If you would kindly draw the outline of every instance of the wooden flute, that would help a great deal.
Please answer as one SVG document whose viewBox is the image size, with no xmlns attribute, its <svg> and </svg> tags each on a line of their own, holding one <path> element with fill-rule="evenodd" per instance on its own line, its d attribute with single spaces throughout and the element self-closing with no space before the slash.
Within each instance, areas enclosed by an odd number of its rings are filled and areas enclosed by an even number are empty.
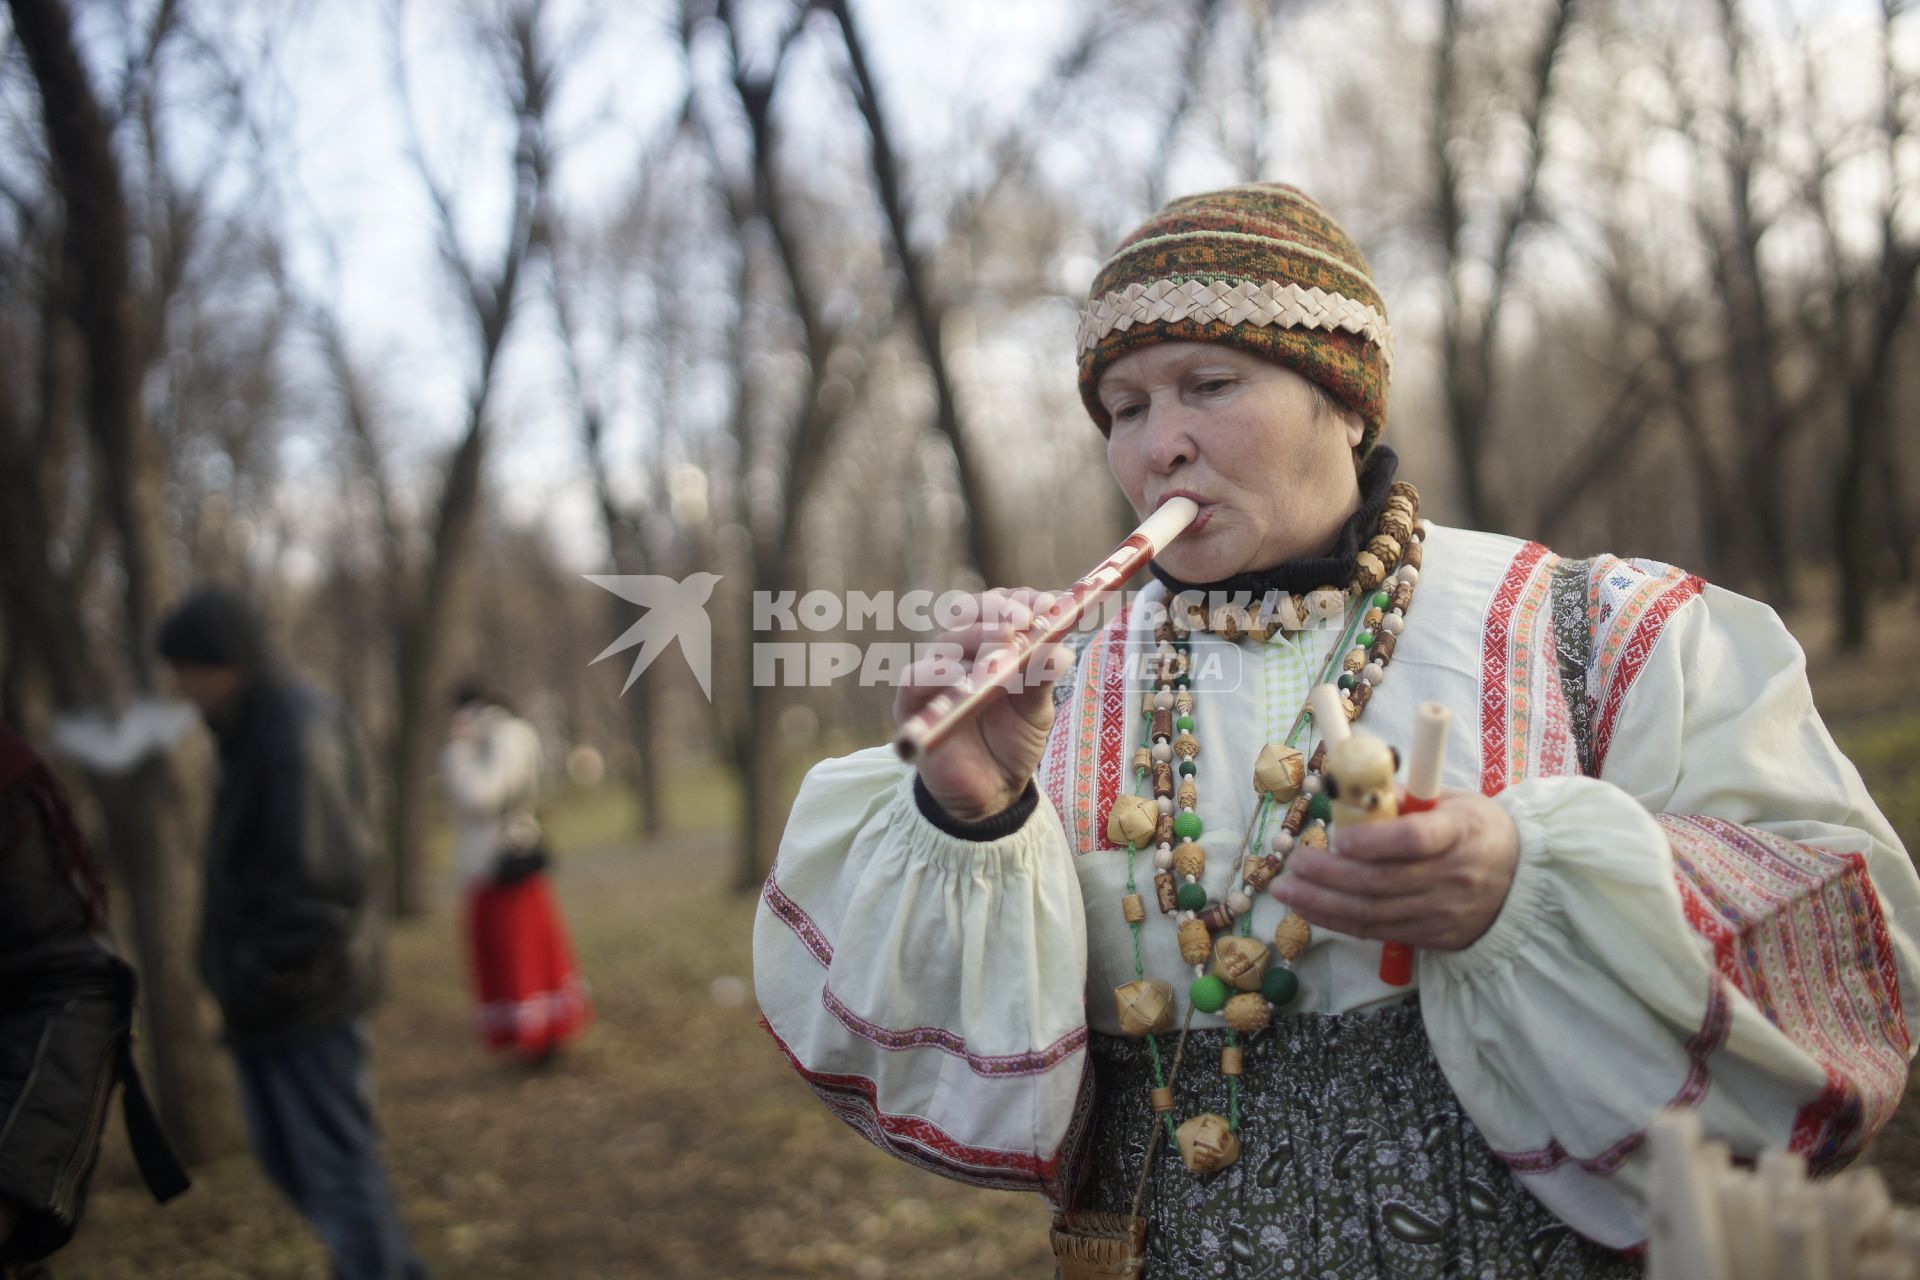
<svg viewBox="0 0 1920 1280">
<path fill-rule="evenodd" d="M 1192 524 L 1200 509 L 1192 499 L 1175 496 L 1161 505 L 1116 549 L 1021 628 L 959 680 L 912 715 L 898 729 L 893 745 L 902 759 L 913 763 L 980 711 L 997 689 L 1019 673 L 1039 650 L 1064 638 L 1091 607 L 1135 574 Z"/>
</svg>

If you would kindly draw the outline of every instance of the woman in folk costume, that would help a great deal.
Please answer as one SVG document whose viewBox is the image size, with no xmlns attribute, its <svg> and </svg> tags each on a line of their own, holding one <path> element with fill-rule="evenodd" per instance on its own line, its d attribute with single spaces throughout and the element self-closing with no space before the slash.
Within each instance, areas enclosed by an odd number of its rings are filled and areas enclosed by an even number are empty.
<svg viewBox="0 0 1920 1280">
<path fill-rule="evenodd" d="M 535 811 L 541 768 L 541 749 L 535 729 L 474 681 L 457 688 L 449 742 L 443 751 L 442 772 L 455 814 L 455 858 L 466 887 L 467 928 L 480 1029 L 488 1046 L 513 1050 L 529 1061 L 544 1061 L 582 1030 L 591 1015 L 584 987 L 577 974 L 565 926 L 548 884 L 544 846 Z"/>
<path fill-rule="evenodd" d="M 1097 275 L 1079 332 L 1079 385 L 1121 489 L 1142 515 L 1176 494 L 1194 499 L 1201 515 L 1153 564 L 1156 580 L 1117 619 L 1051 658 L 1064 677 L 1005 697 L 910 767 L 880 748 L 818 765 L 798 797 L 756 926 L 756 983 L 769 1026 L 801 1074 L 855 1129 L 902 1158 L 980 1185 L 1039 1190 L 1063 1210 L 1055 1248 L 1071 1260 L 1087 1250 L 1072 1234 L 1099 1212 L 1145 1216 L 1146 1273 L 1164 1276 L 1608 1276 L 1637 1274 L 1647 1226 L 1641 1134 L 1663 1107 L 1689 1107 L 1739 1155 L 1786 1146 L 1829 1169 L 1857 1153 L 1903 1097 L 1912 1045 L 1920 887 L 1906 853 L 1814 713 L 1799 648 L 1768 608 L 1646 559 L 1565 559 L 1534 543 L 1425 523 L 1380 434 L 1392 354 L 1386 315 L 1360 252 L 1324 210 L 1294 188 L 1259 184 L 1177 200 L 1133 234 Z M 1427 812 L 1334 830 L 1308 689 L 1336 678 L 1353 727 L 1404 746 L 1423 702 L 1452 709 L 1440 802 Z M 1185 587 L 1256 601 L 1258 611 L 1165 609 Z M 903 719 L 940 691 L 919 673 L 895 706 Z M 1417 946 L 1410 974 L 1383 963 L 1383 942 Z M 950 635 L 971 654 L 994 637 L 983 626 Z"/>
</svg>

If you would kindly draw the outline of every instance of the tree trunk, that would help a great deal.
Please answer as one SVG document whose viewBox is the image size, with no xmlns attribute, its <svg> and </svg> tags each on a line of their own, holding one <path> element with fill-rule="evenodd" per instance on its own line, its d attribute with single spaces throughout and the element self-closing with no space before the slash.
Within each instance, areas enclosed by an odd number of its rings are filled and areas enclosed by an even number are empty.
<svg viewBox="0 0 1920 1280">
<path fill-rule="evenodd" d="M 104 505 L 120 546 L 125 663 L 133 690 L 148 694 L 157 687 L 151 643 L 157 602 L 167 596 L 166 529 L 161 503 L 165 472 L 141 406 L 142 339 L 130 265 L 132 249 L 128 208 L 107 122 L 79 54 L 65 0 L 8 0 L 13 26 L 40 91 L 53 173 L 63 201 L 77 286 L 74 311 L 87 355 L 86 414 Z M 187 925 L 193 918 L 191 883 L 199 869 L 196 834 L 184 811 L 183 780 L 171 762 L 150 760 L 123 782 L 92 779 L 107 815 L 112 860 L 124 868 L 136 916 L 136 950 L 147 1006 L 153 1013 L 152 1047 L 159 1104 L 182 1151 L 202 1156 L 224 1149 L 224 1103 L 211 1040 L 191 1014 L 198 1000 Z M 84 696 L 95 701 L 104 691 L 93 687 Z"/>
<path fill-rule="evenodd" d="M 742 828 L 733 886 L 735 892 L 756 893 L 770 871 L 784 824 L 784 779 L 778 732 L 771 722 L 774 712 L 774 691 L 750 683 L 746 696 L 746 711 L 734 733 L 731 744 L 732 763 L 743 788 L 741 810 Z"/>
<path fill-rule="evenodd" d="M 178 750 L 149 757 L 130 774 L 118 776 L 89 775 L 89 784 L 99 800 L 112 856 L 110 862 L 125 884 L 135 950 L 140 959 L 142 1036 L 152 1051 L 152 1082 L 162 1123 L 186 1163 L 199 1163 L 239 1148 L 240 1136 L 230 1102 L 231 1085 L 217 1058 L 216 1019 L 210 1002 L 201 995 L 195 957 L 187 941 L 198 933 L 202 822 L 195 819 L 206 807 L 194 796 L 207 785 Z"/>
</svg>

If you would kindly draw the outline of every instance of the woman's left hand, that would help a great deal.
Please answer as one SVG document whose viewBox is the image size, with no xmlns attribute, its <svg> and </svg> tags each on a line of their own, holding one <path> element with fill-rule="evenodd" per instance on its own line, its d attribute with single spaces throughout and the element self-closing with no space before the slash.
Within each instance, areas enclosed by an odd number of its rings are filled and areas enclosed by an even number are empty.
<svg viewBox="0 0 1920 1280">
<path fill-rule="evenodd" d="M 1500 912 L 1515 875 L 1519 842 L 1514 821 L 1501 806 L 1480 794 L 1458 793 L 1443 796 L 1432 810 L 1378 822 L 1334 829 L 1332 850 L 1296 846 L 1283 876 L 1275 882 L 1276 895 L 1313 925 L 1357 937 L 1382 939 L 1437 950 L 1460 950 L 1483 935 Z"/>
</svg>

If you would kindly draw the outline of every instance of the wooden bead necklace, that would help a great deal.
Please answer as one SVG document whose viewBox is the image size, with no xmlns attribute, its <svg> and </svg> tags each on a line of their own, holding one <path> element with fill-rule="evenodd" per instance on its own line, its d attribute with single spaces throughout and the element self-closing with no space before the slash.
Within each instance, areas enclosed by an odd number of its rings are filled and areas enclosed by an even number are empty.
<svg viewBox="0 0 1920 1280">
<path fill-rule="evenodd" d="M 1147 1039 L 1152 1078 L 1151 1103 L 1158 1122 L 1148 1148 L 1148 1169 L 1162 1126 L 1192 1172 L 1206 1174 L 1233 1163 L 1239 1156 L 1239 1078 L 1244 1064 L 1240 1036 L 1257 1032 L 1298 995 L 1299 982 L 1289 966 L 1312 940 L 1310 926 L 1290 910 L 1278 922 L 1271 947 L 1251 938 L 1253 898 L 1277 879 L 1296 846 L 1327 847 L 1331 807 L 1322 776 L 1326 733 L 1309 760 L 1296 746 L 1313 712 L 1303 705 L 1283 739 L 1263 746 L 1252 768 L 1258 807 L 1234 862 L 1238 884 L 1222 900 L 1211 900 L 1202 882 L 1207 862 L 1197 808 L 1199 743 L 1194 733 L 1189 636 L 1203 622 L 1226 640 L 1258 639 L 1317 620 L 1345 619 L 1315 684 L 1337 683 L 1340 711 L 1349 723 L 1359 718 L 1391 662 L 1419 576 L 1425 534 L 1413 485 L 1395 481 L 1373 537 L 1358 557 L 1353 582 L 1345 591 L 1328 586 L 1298 597 L 1272 591 L 1256 610 L 1225 607 L 1204 618 L 1192 609 L 1174 608 L 1156 630 L 1155 686 L 1143 703 L 1143 740 L 1133 759 L 1135 786 L 1150 786 L 1152 799 L 1132 793 L 1117 796 L 1107 824 L 1110 842 L 1127 847 L 1127 882 L 1121 910 L 1133 937 L 1135 978 L 1115 991 L 1122 1032 Z M 1164 1071 L 1155 1035 L 1173 1027 L 1176 1004 L 1172 985 L 1145 977 L 1141 938 L 1147 907 L 1136 886 L 1135 855 L 1143 846 L 1154 848 L 1156 903 L 1174 918 L 1182 957 L 1195 971 L 1171 1071 Z M 1228 1116 L 1204 1113 L 1175 1126 L 1174 1085 L 1193 1011 L 1220 1014 L 1228 1027 L 1220 1065 L 1228 1084 Z M 1269 842 L 1266 830 L 1283 804 L 1286 810 Z M 1144 1168 L 1134 1211 L 1146 1186 Z"/>
</svg>

